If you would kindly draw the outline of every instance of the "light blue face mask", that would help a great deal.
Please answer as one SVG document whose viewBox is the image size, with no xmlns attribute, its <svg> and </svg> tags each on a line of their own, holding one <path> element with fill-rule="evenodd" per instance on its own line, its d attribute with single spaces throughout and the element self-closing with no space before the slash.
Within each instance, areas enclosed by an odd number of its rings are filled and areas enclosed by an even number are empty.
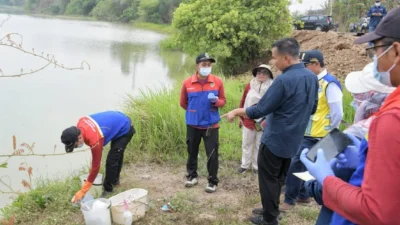
<svg viewBox="0 0 400 225">
<path fill-rule="evenodd" d="M 76 147 L 79 148 L 83 147 L 84 143 L 82 142 L 81 144 Z"/>
<path fill-rule="evenodd" d="M 209 75 L 211 72 L 211 67 L 208 67 L 204 68 L 206 67 L 201 67 L 199 71 L 200 75 L 205 77 Z"/>
<path fill-rule="evenodd" d="M 379 56 L 374 55 L 373 60 L 373 72 L 375 79 L 379 81 L 381 83 L 386 86 L 393 87 L 393 86 L 390 79 L 390 73 L 396 65 L 397 64 L 393 64 L 393 65 L 388 71 L 384 72 L 379 72 L 378 69 L 378 59 L 387 53 L 393 46 L 394 45 L 392 45 Z"/>
</svg>

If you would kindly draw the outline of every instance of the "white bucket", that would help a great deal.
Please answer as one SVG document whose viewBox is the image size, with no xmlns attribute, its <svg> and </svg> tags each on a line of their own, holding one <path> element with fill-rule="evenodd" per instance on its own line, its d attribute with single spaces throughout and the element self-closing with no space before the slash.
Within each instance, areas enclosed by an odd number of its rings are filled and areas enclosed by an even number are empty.
<svg viewBox="0 0 400 225">
<path fill-rule="evenodd" d="M 103 175 L 100 173 L 98 173 L 93 183 L 91 189 L 87 192 L 90 192 L 94 197 L 98 197 L 102 194 L 103 186 L 102 188 L 103 182 L 102 184 Z M 80 176 L 81 184 L 83 186 L 86 180 L 89 175 L 90 174 L 85 174 Z"/>
<path fill-rule="evenodd" d="M 111 203 L 109 199 L 101 198 L 97 199 L 96 199 L 88 201 L 84 203 L 87 207 L 88 210 L 82 209 L 81 207 L 81 210 L 84 216 L 85 224 L 88 225 L 111 225 L 111 221 L 110 210 Z M 95 207 L 98 205 L 104 205 L 104 207 Z"/>
<path fill-rule="evenodd" d="M 128 203 L 129 211 L 132 211 L 134 221 L 135 221 L 144 216 L 146 211 L 148 210 L 148 201 L 149 203 L 148 195 L 148 191 L 144 189 L 135 188 L 121 193 L 108 199 L 111 201 L 111 209 L 113 222 L 119 224 L 124 224 L 123 215 L 125 210 L 124 205 L 124 199 Z"/>
</svg>

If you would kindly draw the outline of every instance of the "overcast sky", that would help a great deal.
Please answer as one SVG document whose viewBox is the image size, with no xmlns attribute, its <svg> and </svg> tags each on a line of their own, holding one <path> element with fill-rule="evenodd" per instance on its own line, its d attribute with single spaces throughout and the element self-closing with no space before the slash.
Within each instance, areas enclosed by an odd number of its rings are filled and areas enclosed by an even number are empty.
<svg viewBox="0 0 400 225">
<path fill-rule="evenodd" d="M 296 0 L 290 0 L 292 1 L 292 5 L 289 8 L 291 12 L 293 12 L 297 10 L 301 12 L 305 12 L 306 10 L 313 9 L 320 9 L 321 7 L 327 0 L 303 0 L 301 4 Z"/>
</svg>

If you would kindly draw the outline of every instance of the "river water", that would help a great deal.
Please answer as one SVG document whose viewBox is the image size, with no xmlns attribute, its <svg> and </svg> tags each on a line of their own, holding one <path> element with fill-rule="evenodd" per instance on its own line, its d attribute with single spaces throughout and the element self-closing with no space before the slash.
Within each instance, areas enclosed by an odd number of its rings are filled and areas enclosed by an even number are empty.
<svg viewBox="0 0 400 225">
<path fill-rule="evenodd" d="M 50 66 L 36 73 L 20 77 L 5 78 L 0 76 L 0 148 L 0 165 L 6 163 L 8 168 L 0 168 L 0 208 L 11 202 L 14 195 L 7 192 L 28 191 L 22 183 L 25 179 L 34 187 L 37 180 L 58 179 L 78 172 L 90 163 L 90 154 L 88 150 L 72 154 L 52 156 L 52 155 L 66 153 L 60 139 L 61 133 L 64 128 L 74 125 L 81 116 L 107 110 L 122 110 L 127 95 L 137 95 L 140 89 L 155 89 L 163 87 L 171 87 L 174 81 L 181 78 L 194 69 L 194 59 L 179 52 L 161 51 L 158 46 L 159 41 L 167 37 L 166 35 L 133 27 L 128 25 L 114 23 L 43 18 L 21 15 L 12 15 L 0 28 L 0 39 L 8 33 L 19 33 L 23 37 L 22 47 L 27 50 L 46 57 L 54 55 L 57 62 L 69 68 L 80 67 L 83 60 L 89 62 L 90 70 L 85 64 L 83 70 L 69 70 Z M 9 47 L 0 46 L 0 68 L 4 75 L 13 75 L 38 69 L 46 65 L 47 61 Z M 25 150 L 23 154 L 43 154 L 51 156 L 23 156 L 3 157 L 9 155 L 19 149 Z M 28 172 L 19 167 L 32 168 L 32 176 L 29 180 Z M 16 43 L 20 43 L 20 36 L 11 36 Z M 8 17 L 4 14 L 0 14 L 0 23 Z M 12 137 L 15 136 L 15 151 Z"/>
</svg>

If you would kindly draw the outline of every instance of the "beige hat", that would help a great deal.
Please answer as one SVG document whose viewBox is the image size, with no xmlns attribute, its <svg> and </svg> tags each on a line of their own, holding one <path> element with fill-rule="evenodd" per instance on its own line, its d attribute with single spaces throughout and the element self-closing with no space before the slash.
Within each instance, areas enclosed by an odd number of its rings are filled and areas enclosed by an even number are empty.
<svg viewBox="0 0 400 225">
<path fill-rule="evenodd" d="M 268 70 L 270 74 L 269 74 L 271 79 L 273 79 L 273 76 L 272 71 L 270 66 L 265 64 L 262 64 L 257 67 L 253 69 L 252 73 L 254 77 L 257 75 L 257 70 L 260 68 L 264 68 Z"/>
<path fill-rule="evenodd" d="M 373 71 L 373 63 L 370 63 L 365 66 L 363 70 L 361 71 L 352 72 L 348 74 L 345 80 L 345 85 L 348 90 L 352 93 L 358 94 L 359 93 L 363 93 L 371 91 L 374 91 L 382 93 L 389 93 L 393 92 L 396 88 L 384 85 L 377 80 L 374 76 Z"/>
</svg>

